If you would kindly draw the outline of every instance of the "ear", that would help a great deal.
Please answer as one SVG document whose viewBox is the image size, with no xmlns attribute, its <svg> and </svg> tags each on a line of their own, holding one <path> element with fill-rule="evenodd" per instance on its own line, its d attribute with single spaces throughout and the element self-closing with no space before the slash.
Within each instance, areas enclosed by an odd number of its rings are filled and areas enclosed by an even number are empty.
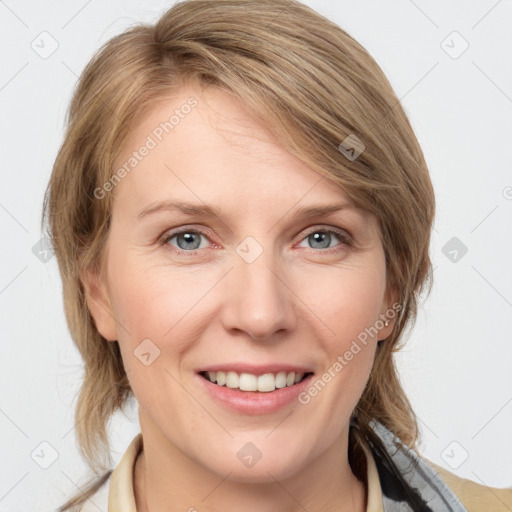
<svg viewBox="0 0 512 512">
<path fill-rule="evenodd" d="M 116 341 L 118 338 L 116 321 L 115 320 L 107 287 L 103 276 L 95 268 L 86 270 L 82 280 L 84 285 L 87 305 L 95 323 L 97 329 L 104 338 L 109 341 Z"/>
<path fill-rule="evenodd" d="M 379 326 L 382 321 L 383 327 L 379 329 L 378 340 L 384 340 L 390 335 L 400 314 L 402 307 L 398 300 L 399 294 L 388 287 L 382 303 L 381 311 L 379 317 Z M 388 326 L 385 326 L 386 319 L 388 322 Z"/>
</svg>

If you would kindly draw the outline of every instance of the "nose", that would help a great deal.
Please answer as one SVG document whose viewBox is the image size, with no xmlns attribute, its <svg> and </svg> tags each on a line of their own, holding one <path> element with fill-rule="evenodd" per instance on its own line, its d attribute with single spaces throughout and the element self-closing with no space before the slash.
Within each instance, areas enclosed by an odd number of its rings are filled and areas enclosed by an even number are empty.
<svg viewBox="0 0 512 512">
<path fill-rule="evenodd" d="M 273 340 L 278 336 L 295 329 L 297 320 L 294 305 L 295 296 L 287 281 L 286 272 L 265 252 L 255 261 L 249 263 L 240 258 L 236 260 L 233 270 L 229 274 L 226 284 L 227 291 L 222 309 L 223 326 L 231 333 L 242 332 L 256 340 Z"/>
</svg>

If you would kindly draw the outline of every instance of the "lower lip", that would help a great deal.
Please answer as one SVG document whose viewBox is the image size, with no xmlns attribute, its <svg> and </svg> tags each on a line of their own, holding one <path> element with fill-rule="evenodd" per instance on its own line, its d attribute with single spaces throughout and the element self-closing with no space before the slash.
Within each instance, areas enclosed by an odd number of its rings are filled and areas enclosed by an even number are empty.
<svg viewBox="0 0 512 512">
<path fill-rule="evenodd" d="M 215 400 L 221 405 L 237 412 L 248 415 L 260 415 L 272 413 L 298 400 L 299 394 L 306 390 L 310 384 L 314 374 L 310 374 L 298 384 L 277 389 L 271 392 L 257 392 L 243 391 L 215 384 L 198 374 L 196 374 L 201 383 L 214 400 Z"/>
</svg>

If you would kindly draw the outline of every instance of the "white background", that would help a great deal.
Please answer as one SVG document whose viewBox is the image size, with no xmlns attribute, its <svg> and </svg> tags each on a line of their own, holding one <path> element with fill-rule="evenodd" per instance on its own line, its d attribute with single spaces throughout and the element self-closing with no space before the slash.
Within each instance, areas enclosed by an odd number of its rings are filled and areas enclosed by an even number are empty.
<svg viewBox="0 0 512 512">
<path fill-rule="evenodd" d="M 510 268 L 512 257 L 512 67 L 510 63 L 512 7 L 511 0 L 458 2 L 395 0 L 391 2 L 314 0 L 304 2 L 340 25 L 366 48 L 387 74 L 413 125 L 429 165 L 437 199 L 437 215 L 431 249 L 436 283 L 398 360 L 403 382 L 419 417 L 423 440 L 420 447 L 424 456 L 459 475 L 490 486 L 512 486 L 512 274 Z M 64 117 L 76 80 L 98 46 L 137 20 L 153 21 L 173 2 L 132 0 L 104 2 L 79 0 L 44 2 L 0 1 L 0 37 L 3 50 L 0 69 L 1 155 L 0 219 L 2 235 L 0 275 L 0 309 L 2 316 L 0 423 L 2 438 L 0 489 L 0 511 L 54 510 L 86 480 L 86 466 L 78 456 L 73 429 L 73 409 L 81 375 L 81 361 L 66 328 L 55 257 L 43 264 L 31 251 L 41 237 L 40 222 L 42 198 L 63 133 Z M 116 464 L 130 441 L 139 430 L 135 404 L 131 404 L 126 415 L 117 415 L 111 424 L 113 459 Z M 30 454 L 45 440 L 58 452 L 58 459 L 46 471 L 35 463 Z M 45 30 L 59 43 L 55 52 L 44 60 L 30 46 L 39 43 Z M 469 249 L 456 263 L 443 254 L 444 245 L 455 236 Z M 462 47 L 462 37 L 470 46 L 457 58 L 452 58 Z"/>
</svg>

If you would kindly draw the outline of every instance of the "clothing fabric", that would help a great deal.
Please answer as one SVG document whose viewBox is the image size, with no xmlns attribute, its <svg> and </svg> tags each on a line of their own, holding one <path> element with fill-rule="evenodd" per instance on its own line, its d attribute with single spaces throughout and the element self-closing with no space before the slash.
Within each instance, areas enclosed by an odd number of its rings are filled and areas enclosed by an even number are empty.
<svg viewBox="0 0 512 512">
<path fill-rule="evenodd" d="M 378 421 L 372 421 L 370 425 L 381 441 L 379 446 L 363 442 L 361 446 L 365 454 L 367 466 L 366 484 L 367 488 L 367 503 L 366 512 L 512 512 L 512 487 L 501 489 L 486 486 L 458 476 L 418 455 Z M 136 512 L 133 482 L 135 462 L 142 449 L 142 434 L 139 433 L 131 442 L 109 479 L 104 484 L 82 507 L 74 512 L 90 512 L 100 510 L 111 512 Z"/>
</svg>

